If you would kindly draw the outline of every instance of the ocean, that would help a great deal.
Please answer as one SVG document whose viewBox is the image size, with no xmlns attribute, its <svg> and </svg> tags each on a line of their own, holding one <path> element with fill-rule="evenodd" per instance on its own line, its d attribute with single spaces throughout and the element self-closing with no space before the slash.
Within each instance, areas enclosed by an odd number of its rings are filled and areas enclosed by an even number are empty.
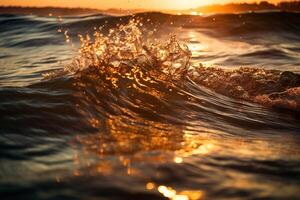
<svg viewBox="0 0 300 200">
<path fill-rule="evenodd" d="M 0 14 L 0 193 L 2 199 L 65 199 L 132 199 L 136 200 L 157 199 L 190 200 L 211 199 L 264 199 L 293 200 L 300 199 L 300 63 L 300 13 L 278 12 L 267 12 L 206 15 L 202 16 L 176 15 L 151 12 L 125 16 L 88 15 L 57 17 L 42 17 L 31 15 Z"/>
</svg>

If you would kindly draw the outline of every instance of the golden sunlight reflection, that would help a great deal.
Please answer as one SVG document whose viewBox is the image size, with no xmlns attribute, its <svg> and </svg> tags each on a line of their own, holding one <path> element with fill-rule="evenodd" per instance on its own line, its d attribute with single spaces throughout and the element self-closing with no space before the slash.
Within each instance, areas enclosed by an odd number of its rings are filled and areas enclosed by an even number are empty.
<svg viewBox="0 0 300 200">
<path fill-rule="evenodd" d="M 183 158 L 179 157 L 175 157 L 174 160 L 175 163 L 182 163 L 183 162 Z"/>
<path fill-rule="evenodd" d="M 120 165 L 124 167 L 124 172 L 128 175 L 138 176 L 143 173 L 140 169 L 135 167 L 134 163 L 144 162 L 151 163 L 165 163 L 184 164 L 185 159 L 194 156 L 205 156 L 214 152 L 217 148 L 213 139 L 206 138 L 200 135 L 196 135 L 186 130 L 187 127 L 181 126 L 177 126 L 142 120 L 140 119 L 130 123 L 127 118 L 114 116 L 103 123 L 96 119 L 89 120 L 92 127 L 102 127 L 110 131 L 109 132 L 76 137 L 76 141 L 81 145 L 75 149 L 74 158 L 74 177 L 81 174 L 80 169 L 84 169 L 88 168 L 90 174 L 96 174 L 109 175 L 115 172 L 116 168 Z M 118 160 L 109 161 L 109 156 L 116 156 Z M 154 184 L 149 183 L 146 188 L 150 189 L 154 187 Z M 213 129 L 209 131 L 218 134 Z M 134 125 L 139 123 L 139 126 Z"/>
<path fill-rule="evenodd" d="M 205 192 L 201 190 L 192 190 L 188 188 L 178 190 L 174 188 L 154 181 L 145 175 L 145 172 L 152 169 L 145 169 L 138 164 L 141 163 L 158 166 L 168 163 L 170 166 L 175 165 L 184 165 L 196 159 L 199 165 L 207 158 L 222 157 L 229 157 L 233 155 L 240 159 L 245 159 L 249 158 L 259 160 L 264 160 L 264 158 L 275 159 L 288 155 L 293 159 L 299 159 L 299 148 L 294 148 L 297 145 L 290 143 L 294 141 L 292 138 L 285 138 L 286 142 L 273 140 L 271 145 L 268 141 L 257 140 L 244 137 L 232 139 L 227 133 L 215 130 L 202 128 L 200 131 L 195 130 L 188 126 L 177 126 L 136 119 L 130 122 L 122 117 L 114 116 L 104 122 L 98 121 L 95 125 L 95 120 L 90 120 L 91 126 L 98 126 L 110 131 L 106 133 L 101 133 L 83 136 L 78 136 L 74 144 L 73 167 L 73 176 L 80 176 L 87 173 L 90 175 L 112 176 L 112 177 L 125 175 L 145 180 L 152 180 L 145 183 L 144 188 L 150 192 L 159 193 L 164 197 L 173 200 L 198 200 L 205 199 Z M 256 181 L 251 179 L 251 177 L 246 177 L 246 180 L 240 181 L 244 188 L 257 188 Z M 220 172 L 232 177 L 238 177 L 232 180 L 243 180 L 237 172 L 228 171 L 228 172 Z M 236 183 L 228 181 L 225 183 L 231 186 Z M 265 187 L 269 187 L 268 183 Z"/>
<path fill-rule="evenodd" d="M 189 13 L 191 14 L 189 15 L 198 16 L 202 16 L 203 14 L 204 13 L 193 11 Z"/>
<path fill-rule="evenodd" d="M 75 148 L 73 158 L 74 172 L 74 176 L 78 176 L 81 174 L 80 170 L 88 168 L 91 174 L 111 175 L 121 165 L 125 169 L 124 173 L 135 176 L 142 174 L 141 169 L 134 167 L 134 163 L 144 162 L 157 164 L 162 163 L 166 163 L 183 164 L 190 159 L 199 159 L 213 156 L 230 156 L 233 154 L 241 159 L 250 158 L 264 159 L 266 157 L 275 159 L 284 155 L 288 152 L 291 158 L 298 158 L 297 150 L 292 147 L 296 145 L 291 144 L 292 148 L 279 141 L 275 144 L 274 139 L 272 145 L 267 141 L 242 138 L 237 138 L 223 137 L 228 134 L 216 130 L 208 129 L 202 129 L 200 134 L 196 131 L 190 131 L 191 127 L 175 126 L 170 126 L 156 122 L 144 121 L 138 120 L 130 123 L 123 118 L 115 116 L 104 123 L 91 120 L 91 126 L 104 126 L 109 132 L 105 134 L 101 133 L 84 136 L 79 136 L 75 139 L 81 145 Z M 155 183 L 149 183 L 146 188 L 150 190 L 154 188 Z M 293 142 L 293 138 L 285 138 L 287 144 Z M 116 156 L 119 160 L 109 160 L 109 156 Z M 137 126 L 134 124 L 145 124 L 141 126 Z"/>
<path fill-rule="evenodd" d="M 148 182 L 146 185 L 146 189 L 149 190 L 153 190 L 155 187 L 156 186 L 155 183 L 151 182 Z"/>
<path fill-rule="evenodd" d="M 199 190 L 194 190 L 196 191 L 190 190 L 177 191 L 171 187 L 163 186 L 165 185 L 159 185 L 157 189 L 159 193 L 161 193 L 163 196 L 172 200 L 199 200 L 203 198 L 204 194 L 204 192 Z"/>
</svg>

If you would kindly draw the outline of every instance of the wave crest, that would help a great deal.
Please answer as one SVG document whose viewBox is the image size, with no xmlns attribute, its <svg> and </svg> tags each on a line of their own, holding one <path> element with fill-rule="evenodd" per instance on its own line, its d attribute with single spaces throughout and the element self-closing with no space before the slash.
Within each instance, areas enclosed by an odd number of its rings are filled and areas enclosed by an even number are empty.
<svg viewBox="0 0 300 200">
<path fill-rule="evenodd" d="M 299 93 L 300 79 L 300 75 L 288 71 L 282 72 L 274 70 L 267 70 L 255 68 L 241 68 L 229 71 L 224 69 L 209 67 L 203 67 L 201 62 L 198 67 L 192 66 L 190 62 L 191 56 L 191 52 L 187 46 L 179 42 L 175 35 L 164 41 L 153 38 L 153 31 L 146 31 L 142 29 L 144 25 L 141 20 L 135 19 L 131 19 L 128 24 L 123 25 L 119 25 L 114 29 L 110 29 L 107 35 L 102 33 L 102 27 L 95 31 L 92 37 L 88 35 L 79 35 L 80 43 L 78 54 L 69 65 L 68 65 L 61 71 L 45 74 L 46 79 L 67 74 L 84 75 L 96 75 L 96 77 L 110 82 L 110 87 L 119 88 L 124 83 L 124 79 L 130 80 L 137 79 L 134 81 L 129 81 L 130 84 L 141 84 L 138 79 L 150 82 L 154 80 L 163 81 L 168 80 L 181 82 L 183 78 L 188 77 L 197 83 L 229 97 L 237 98 L 269 106 L 284 108 L 300 111 L 300 97 Z M 65 37 L 69 41 L 69 35 Z"/>
</svg>

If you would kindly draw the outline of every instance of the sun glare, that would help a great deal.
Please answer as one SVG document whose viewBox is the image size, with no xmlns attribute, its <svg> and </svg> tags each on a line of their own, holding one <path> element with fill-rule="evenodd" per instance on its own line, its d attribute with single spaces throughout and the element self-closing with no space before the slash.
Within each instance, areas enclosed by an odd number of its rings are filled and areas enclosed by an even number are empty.
<svg viewBox="0 0 300 200">
<path fill-rule="evenodd" d="M 174 7 L 176 7 L 178 9 L 182 9 L 193 8 L 197 6 L 203 5 L 203 1 L 199 0 L 175 0 L 177 1 L 173 1 Z"/>
</svg>

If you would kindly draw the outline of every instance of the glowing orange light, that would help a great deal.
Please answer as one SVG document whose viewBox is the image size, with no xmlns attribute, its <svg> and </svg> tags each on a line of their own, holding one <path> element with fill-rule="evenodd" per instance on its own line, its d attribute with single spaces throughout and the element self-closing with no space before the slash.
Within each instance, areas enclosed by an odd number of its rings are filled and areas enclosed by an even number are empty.
<svg viewBox="0 0 300 200">
<path fill-rule="evenodd" d="M 153 190 L 155 188 L 155 184 L 152 182 L 148 182 L 146 185 L 146 189 L 149 190 Z"/>
<path fill-rule="evenodd" d="M 183 161 L 184 160 L 180 157 L 175 157 L 174 160 L 175 163 L 182 163 Z"/>
</svg>

